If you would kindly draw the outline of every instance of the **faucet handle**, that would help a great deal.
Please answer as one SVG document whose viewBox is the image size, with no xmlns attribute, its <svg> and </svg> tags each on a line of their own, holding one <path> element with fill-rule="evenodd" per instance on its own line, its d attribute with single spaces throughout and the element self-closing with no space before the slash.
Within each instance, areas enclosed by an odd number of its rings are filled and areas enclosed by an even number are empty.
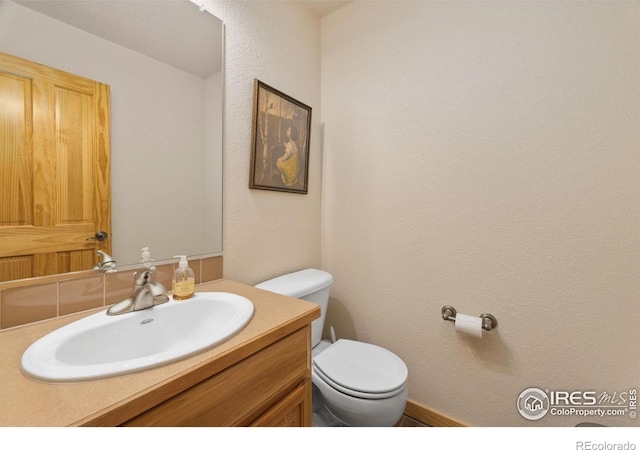
<svg viewBox="0 0 640 450">
<path fill-rule="evenodd" d="M 138 286 L 142 286 L 148 283 L 150 279 L 152 274 L 156 271 L 156 267 L 151 267 L 151 268 L 136 272 L 133 274 L 134 280 L 134 284 Z"/>
<path fill-rule="evenodd" d="M 149 290 L 154 297 L 161 296 L 167 293 L 167 291 L 166 287 L 162 284 L 158 282 L 149 282 L 148 284 Z"/>
</svg>

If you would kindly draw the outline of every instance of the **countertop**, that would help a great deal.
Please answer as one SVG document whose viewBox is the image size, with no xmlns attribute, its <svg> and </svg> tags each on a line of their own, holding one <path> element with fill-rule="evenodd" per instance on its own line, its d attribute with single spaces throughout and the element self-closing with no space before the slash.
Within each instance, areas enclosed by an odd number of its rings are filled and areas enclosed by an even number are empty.
<svg viewBox="0 0 640 450">
<path fill-rule="evenodd" d="M 58 328 L 97 311 L 86 312 L 21 327 L 0 332 L 0 426 L 115 426 L 230 366 L 309 323 L 320 316 L 320 307 L 312 303 L 272 293 L 225 279 L 199 285 L 195 290 L 202 292 L 212 291 L 229 292 L 247 297 L 254 303 L 254 316 L 248 325 L 236 336 L 212 349 L 180 361 L 160 367 L 132 374 L 88 382 L 57 384 L 38 382 L 25 377 L 20 370 L 20 360 L 27 347 L 41 337 Z"/>
</svg>

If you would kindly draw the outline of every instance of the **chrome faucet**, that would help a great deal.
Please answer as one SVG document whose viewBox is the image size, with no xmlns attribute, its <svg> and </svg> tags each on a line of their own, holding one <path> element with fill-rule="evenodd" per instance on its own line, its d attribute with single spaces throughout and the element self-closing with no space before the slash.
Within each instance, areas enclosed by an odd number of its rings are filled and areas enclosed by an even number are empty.
<svg viewBox="0 0 640 450">
<path fill-rule="evenodd" d="M 154 267 L 133 273 L 134 281 L 133 291 L 131 296 L 111 306 L 107 311 L 107 315 L 117 315 L 140 310 L 149 308 L 167 302 L 169 299 L 166 288 L 161 283 L 150 281 L 151 276 L 157 269 Z"/>
<path fill-rule="evenodd" d="M 96 253 L 100 256 L 101 260 L 100 262 L 96 264 L 93 268 L 95 270 L 100 270 L 105 273 L 113 272 L 117 272 L 116 265 L 116 261 L 108 254 L 100 250 L 99 249 Z"/>
</svg>

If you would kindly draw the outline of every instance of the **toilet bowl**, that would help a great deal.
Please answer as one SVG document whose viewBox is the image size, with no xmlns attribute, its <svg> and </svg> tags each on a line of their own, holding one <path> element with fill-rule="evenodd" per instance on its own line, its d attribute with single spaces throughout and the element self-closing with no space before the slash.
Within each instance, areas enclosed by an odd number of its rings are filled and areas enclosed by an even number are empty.
<svg viewBox="0 0 640 450">
<path fill-rule="evenodd" d="M 347 426 L 373 426 L 382 427 L 395 425 L 403 414 L 407 399 L 406 383 L 408 372 L 405 363 L 393 353 L 381 347 L 371 344 L 343 339 L 340 339 L 312 357 L 312 381 L 321 394 L 323 404 L 339 424 Z"/>
<path fill-rule="evenodd" d="M 314 302 L 321 306 L 321 317 L 312 323 L 312 380 L 314 387 L 313 409 L 314 413 L 325 409 L 335 425 L 360 427 L 369 426 L 392 426 L 396 424 L 404 412 L 408 395 L 406 385 L 408 373 L 407 367 L 399 357 L 388 350 L 373 344 L 344 339 L 339 339 L 334 343 L 320 341 L 333 277 L 329 273 L 315 269 L 307 269 L 285 275 L 260 283 L 256 287 L 273 292 Z"/>
</svg>

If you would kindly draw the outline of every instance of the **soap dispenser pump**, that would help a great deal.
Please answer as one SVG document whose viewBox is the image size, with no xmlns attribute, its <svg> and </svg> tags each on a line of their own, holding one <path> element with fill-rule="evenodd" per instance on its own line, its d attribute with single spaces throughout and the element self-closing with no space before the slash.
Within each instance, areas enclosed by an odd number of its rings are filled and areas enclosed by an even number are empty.
<svg viewBox="0 0 640 450">
<path fill-rule="evenodd" d="M 195 276 L 193 270 L 188 265 L 187 256 L 185 255 L 174 256 L 180 259 L 178 269 L 175 271 L 173 281 L 173 298 L 176 300 L 185 300 L 192 297 L 194 295 L 195 285 Z"/>
</svg>

